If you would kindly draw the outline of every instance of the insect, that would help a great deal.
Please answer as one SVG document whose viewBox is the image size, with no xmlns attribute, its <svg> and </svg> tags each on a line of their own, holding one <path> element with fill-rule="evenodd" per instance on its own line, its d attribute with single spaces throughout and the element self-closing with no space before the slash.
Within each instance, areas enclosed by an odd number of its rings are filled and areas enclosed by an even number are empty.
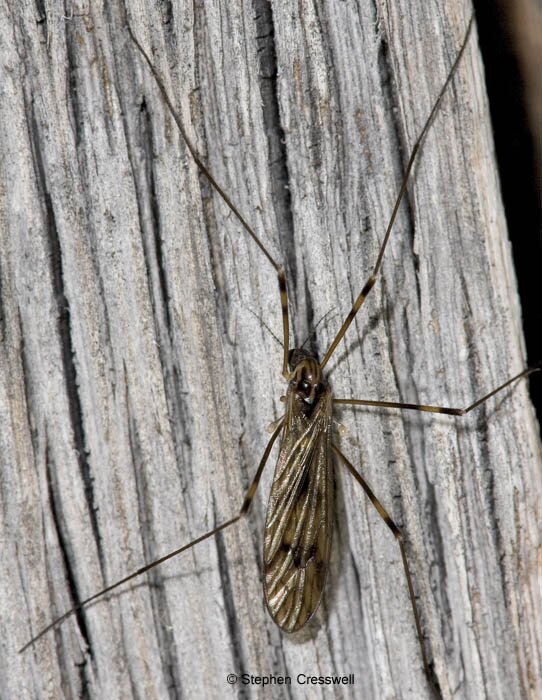
<svg viewBox="0 0 542 700">
<path fill-rule="evenodd" d="M 310 406 L 315 405 L 319 407 L 323 407 L 324 405 L 323 400 L 319 397 L 317 401 L 314 397 L 315 395 L 314 392 L 318 393 L 317 390 L 321 382 L 317 382 L 312 384 L 309 382 L 307 389 L 309 393 L 307 398 L 312 399 L 312 403 L 309 401 L 303 402 Z M 299 410 L 298 409 L 296 413 L 295 404 L 293 408 L 287 405 L 287 411 L 290 410 L 289 415 L 293 423 L 296 419 L 299 423 L 302 421 L 303 411 Z M 329 437 L 329 426 L 317 433 L 321 436 L 320 439 L 327 438 Z M 290 392 L 287 401 L 293 402 L 299 399 L 299 393 Z M 293 451 L 283 447 L 283 451 L 280 453 L 284 456 L 284 461 L 289 462 L 284 455 L 289 455 L 293 454 Z M 302 361 L 302 367 L 306 370 L 311 361 L 309 357 L 305 357 Z M 309 423 L 314 427 L 315 423 L 315 419 L 313 418 L 313 414 L 312 412 L 308 418 Z M 323 388 L 319 394 L 319 396 L 323 395 L 327 395 L 326 392 L 327 391 L 326 386 L 322 384 Z M 326 407 L 324 411 L 325 417 L 329 418 L 329 412 Z M 299 384 L 307 380 L 301 377 L 298 382 Z M 275 431 L 274 437 L 278 437 L 278 432 L 279 428 L 277 428 L 277 431 Z M 309 442 L 310 444 L 314 444 L 315 439 L 313 439 L 311 443 L 310 439 Z M 316 442 L 316 446 L 320 447 L 320 443 Z M 293 429 L 290 432 L 291 435 L 294 432 Z M 294 371 L 289 369 L 288 369 L 287 372 Z M 288 466 L 292 466 L 291 461 Z M 313 398 L 310 393 L 314 394 Z M 272 544 L 268 546 L 272 548 Z M 298 389 L 301 390 L 301 385 Z M 292 556 L 296 556 L 293 553 Z M 314 362 L 313 365 L 314 370 Z M 272 527 L 270 531 L 271 533 Z M 285 345 L 286 348 L 286 342 Z M 272 590 L 271 593 L 272 596 Z"/>
</svg>

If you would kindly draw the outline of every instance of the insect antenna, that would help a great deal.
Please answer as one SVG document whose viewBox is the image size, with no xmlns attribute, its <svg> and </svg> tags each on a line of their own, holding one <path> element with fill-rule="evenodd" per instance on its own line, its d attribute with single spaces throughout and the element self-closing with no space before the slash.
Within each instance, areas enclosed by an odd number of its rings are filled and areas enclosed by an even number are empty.
<svg viewBox="0 0 542 700">
<path fill-rule="evenodd" d="M 301 350 L 309 341 L 313 342 L 316 337 L 316 332 L 318 328 L 325 320 L 329 316 L 336 311 L 336 307 L 333 307 L 326 312 L 318 321 L 314 327 L 314 328 L 307 336 L 303 342 L 300 346 Z"/>
<path fill-rule="evenodd" d="M 275 334 L 265 321 L 256 313 L 249 307 L 248 310 L 261 324 L 279 345 L 283 348 L 283 343 Z"/>
</svg>

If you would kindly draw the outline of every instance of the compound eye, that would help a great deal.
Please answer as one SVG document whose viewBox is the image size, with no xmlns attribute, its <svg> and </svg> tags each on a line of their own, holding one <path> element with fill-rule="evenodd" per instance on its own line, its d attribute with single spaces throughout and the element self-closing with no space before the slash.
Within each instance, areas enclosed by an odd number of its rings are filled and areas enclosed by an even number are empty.
<svg viewBox="0 0 542 700">
<path fill-rule="evenodd" d="M 306 380 L 301 380 L 298 385 L 298 391 L 304 394 L 305 395 L 309 395 L 311 390 L 311 384 Z"/>
</svg>

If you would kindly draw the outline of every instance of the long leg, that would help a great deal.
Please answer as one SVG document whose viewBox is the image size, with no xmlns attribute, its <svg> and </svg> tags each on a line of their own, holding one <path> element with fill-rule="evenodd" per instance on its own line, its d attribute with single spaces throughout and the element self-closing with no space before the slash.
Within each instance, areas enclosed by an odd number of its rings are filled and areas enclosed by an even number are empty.
<svg viewBox="0 0 542 700">
<path fill-rule="evenodd" d="M 128 24 L 128 29 L 130 36 L 146 62 L 155 80 L 184 141 L 198 168 L 225 203 L 274 268 L 278 278 L 283 325 L 284 350 L 283 361 L 283 375 L 288 378 L 289 330 L 287 287 L 284 267 L 276 262 L 253 229 L 239 211 L 223 188 L 217 181 L 203 162 L 197 150 L 190 139 L 182 122 L 169 97 L 161 77 L 155 68 L 148 55 Z"/>
<path fill-rule="evenodd" d="M 455 408 L 418 404 L 357 399 L 332 399 L 335 404 L 355 405 L 407 410 L 413 410 L 450 415 L 461 416 L 465 415 L 516 381 L 542 369 L 542 365 L 540 364 L 535 366 L 528 368 L 510 379 L 492 391 L 465 408 Z"/>
<path fill-rule="evenodd" d="M 355 317 L 374 285 L 380 270 L 383 258 L 397 214 L 398 210 L 406 191 L 408 182 L 416 157 L 440 105 L 443 97 L 457 69 L 467 44 L 474 19 L 473 15 L 469 22 L 463 42 L 452 67 L 417 140 L 411 152 L 399 191 L 373 271 L 369 278 L 363 287 L 353 306 L 327 351 L 321 363 L 321 368 L 325 366 Z"/>
<path fill-rule="evenodd" d="M 332 444 L 333 450 L 344 464 L 352 475 L 361 486 L 380 516 L 391 531 L 399 545 L 413 613 L 423 662 L 424 670 L 428 679 L 433 683 L 436 683 L 431 671 L 424 644 L 419 614 L 415 598 L 411 575 L 407 558 L 403 535 L 390 516 L 367 483 L 336 445 Z"/>
<path fill-rule="evenodd" d="M 140 568 L 82 601 L 54 620 L 31 639 L 20 649 L 19 653 L 23 652 L 49 631 L 57 626 L 66 619 L 96 599 L 110 592 L 125 583 L 145 573 L 168 560 L 176 556 L 234 524 L 247 514 L 254 496 L 264 468 L 272 448 L 283 426 L 283 420 L 281 420 L 275 429 L 267 445 L 255 475 L 248 489 L 239 513 L 234 517 L 185 545 Z"/>
</svg>

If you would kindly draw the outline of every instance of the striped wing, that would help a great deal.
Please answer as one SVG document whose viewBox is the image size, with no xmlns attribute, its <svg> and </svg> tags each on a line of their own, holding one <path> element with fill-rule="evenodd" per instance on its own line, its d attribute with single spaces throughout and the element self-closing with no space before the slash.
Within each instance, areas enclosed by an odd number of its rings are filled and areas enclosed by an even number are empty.
<svg viewBox="0 0 542 700">
<path fill-rule="evenodd" d="M 267 607 L 275 623 L 284 631 L 293 632 L 302 628 L 317 609 L 321 599 L 329 561 L 332 530 L 333 476 L 330 458 L 331 391 L 327 388 L 309 418 L 301 411 L 300 402 L 294 391 L 289 389 L 283 435 L 268 506 L 265 530 L 264 561 L 265 574 L 264 589 Z"/>
</svg>

